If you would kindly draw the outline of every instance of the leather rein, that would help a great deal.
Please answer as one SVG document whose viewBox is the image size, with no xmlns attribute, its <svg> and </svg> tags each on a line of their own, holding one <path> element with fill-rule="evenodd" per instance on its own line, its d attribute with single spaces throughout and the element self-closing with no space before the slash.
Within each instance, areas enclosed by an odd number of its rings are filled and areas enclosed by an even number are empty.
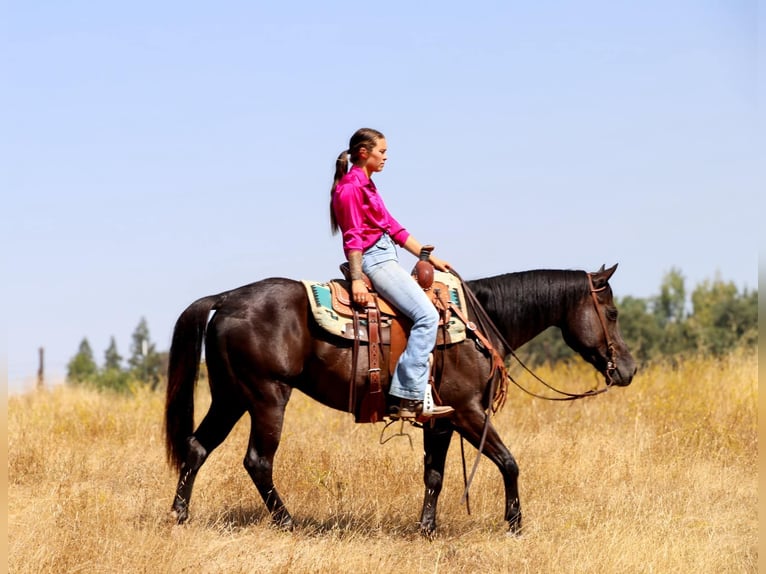
<svg viewBox="0 0 766 574">
<path fill-rule="evenodd" d="M 536 379 L 549 389 L 563 396 L 560 397 L 549 397 L 535 393 L 523 387 L 508 373 L 503 364 L 497 365 L 498 354 L 487 339 L 483 337 L 475 324 L 457 312 L 459 318 L 465 322 L 468 329 L 475 334 L 480 342 L 491 355 L 493 364 L 490 375 L 490 398 L 490 404 L 485 413 L 485 420 L 476 458 L 470 476 L 466 476 L 465 459 L 462 439 L 461 443 L 461 453 L 463 461 L 463 470 L 465 489 L 460 501 L 466 503 L 468 514 L 470 514 L 470 506 L 469 491 L 482 454 L 489 426 L 491 412 L 496 412 L 505 400 L 507 381 L 511 382 L 526 393 L 537 398 L 554 401 L 569 401 L 597 395 L 606 392 L 613 384 L 612 374 L 616 369 L 614 345 L 609 335 L 604 314 L 599 304 L 597 294 L 605 290 L 607 285 L 598 288 L 594 286 L 591 273 L 587 273 L 589 291 L 602 327 L 607 345 L 607 365 L 605 371 L 606 387 L 599 389 L 592 389 L 584 393 L 570 393 L 557 389 L 543 380 L 524 364 L 515 353 L 512 347 L 489 317 L 465 282 L 456 271 L 450 269 L 451 273 L 460 279 L 467 297 L 483 328 L 491 330 L 497 338 L 505 347 L 510 355 L 518 361 L 520 365 Z M 499 370 L 502 374 L 499 401 L 495 394 L 495 374 Z"/>
</svg>

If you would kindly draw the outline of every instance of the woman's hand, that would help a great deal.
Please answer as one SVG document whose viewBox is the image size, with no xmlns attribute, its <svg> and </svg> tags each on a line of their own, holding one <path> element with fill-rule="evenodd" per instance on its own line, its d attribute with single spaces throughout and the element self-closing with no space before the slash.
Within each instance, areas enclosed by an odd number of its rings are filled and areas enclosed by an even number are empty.
<svg viewBox="0 0 766 574">
<path fill-rule="evenodd" d="M 448 271 L 451 269 L 451 265 L 447 262 L 431 254 L 429 258 L 430 263 L 439 271 Z"/>
<path fill-rule="evenodd" d="M 368 297 L 368 290 L 365 283 L 362 279 L 356 279 L 351 282 L 351 286 L 353 302 L 362 305 L 366 305 Z"/>
<path fill-rule="evenodd" d="M 368 291 L 365 283 L 363 279 L 362 266 L 362 252 L 357 250 L 352 250 L 347 253 L 347 257 L 349 264 L 349 268 L 351 280 L 351 297 L 354 304 L 364 305 L 367 303 L 368 295 Z"/>
<path fill-rule="evenodd" d="M 410 234 L 404 244 L 405 249 L 416 257 L 419 257 L 423 246 Z M 440 271 L 448 271 L 451 269 L 451 265 L 447 262 L 435 256 L 431 253 L 428 259 L 435 268 Z M 429 248 L 433 250 L 433 247 Z"/>
</svg>

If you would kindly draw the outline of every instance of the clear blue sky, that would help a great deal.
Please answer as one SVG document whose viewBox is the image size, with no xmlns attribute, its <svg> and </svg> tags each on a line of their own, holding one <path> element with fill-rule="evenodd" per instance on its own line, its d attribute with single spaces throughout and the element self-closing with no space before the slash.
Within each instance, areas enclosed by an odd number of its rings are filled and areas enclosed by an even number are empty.
<svg viewBox="0 0 766 574">
<path fill-rule="evenodd" d="M 273 275 L 324 280 L 335 276 L 343 256 L 339 239 L 329 233 L 328 200 L 334 160 L 356 128 L 369 125 L 386 133 L 390 151 L 387 166 L 375 179 L 391 211 L 421 242 L 430 243 L 467 279 L 532 268 L 590 269 L 620 263 L 612 283 L 617 296 L 653 297 L 670 268 L 681 269 L 688 289 L 717 276 L 751 290 L 758 288 L 759 229 L 764 209 L 764 169 L 755 167 L 764 129 L 762 110 L 763 17 L 755 1 L 556 1 L 223 2 L 59 2 L 28 0 L 4 3 L 0 24 L 2 63 L 0 166 L 3 194 L 4 293 L 9 389 L 23 387 L 36 373 L 38 346 L 46 348 L 48 376 L 60 378 L 83 337 L 88 338 L 99 363 L 113 334 L 123 357 L 129 355 L 130 335 L 144 316 L 158 349 L 167 350 L 176 316 L 194 299 Z"/>
</svg>

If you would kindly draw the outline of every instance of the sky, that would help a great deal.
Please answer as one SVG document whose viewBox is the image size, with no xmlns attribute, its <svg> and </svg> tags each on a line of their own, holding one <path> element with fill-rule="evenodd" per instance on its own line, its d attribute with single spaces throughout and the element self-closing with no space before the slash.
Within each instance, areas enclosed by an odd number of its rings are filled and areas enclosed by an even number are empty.
<svg viewBox="0 0 766 574">
<path fill-rule="evenodd" d="M 131 334 L 144 317 L 157 350 L 168 350 L 175 318 L 195 299 L 272 276 L 326 280 L 336 277 L 343 257 L 340 238 L 329 233 L 329 191 L 336 157 L 357 127 L 373 127 L 385 133 L 390 154 L 385 170 L 373 177 L 390 211 L 421 243 L 429 243 L 466 279 L 539 268 L 594 270 L 619 263 L 611 283 L 616 297 L 657 295 L 664 275 L 675 268 L 684 275 L 687 291 L 716 277 L 756 291 L 764 198 L 763 12 L 755 0 L 539 1 L 390 1 L 382 3 L 335 1 L 110 2 L 17 0 L 3 3 L 1 11 L 0 180 L 2 191 L 6 357 L 9 392 L 26 389 L 33 383 L 43 346 L 47 381 L 61 380 L 82 339 L 87 338 L 100 364 L 112 335 L 122 356 L 130 355 Z M 404 252 L 400 262 L 409 269 L 415 260 Z"/>
</svg>

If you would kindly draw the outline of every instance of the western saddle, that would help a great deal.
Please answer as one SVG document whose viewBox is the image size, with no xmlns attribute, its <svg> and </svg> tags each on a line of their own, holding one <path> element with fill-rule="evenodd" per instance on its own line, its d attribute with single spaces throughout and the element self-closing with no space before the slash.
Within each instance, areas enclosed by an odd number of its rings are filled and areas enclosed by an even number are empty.
<svg viewBox="0 0 766 574">
<path fill-rule="evenodd" d="M 334 282 L 330 284 L 334 309 L 353 319 L 354 341 L 352 359 L 352 377 L 357 377 L 360 341 L 368 341 L 368 385 L 358 409 L 353 391 L 349 397 L 349 411 L 355 413 L 356 422 L 377 422 L 386 415 L 386 393 L 382 390 L 381 373 L 382 344 L 389 343 L 390 349 L 387 372 L 391 373 L 406 345 L 407 335 L 411 326 L 410 320 L 377 294 L 367 276 L 363 274 L 363 279 L 368 291 L 367 303 L 363 306 L 354 303 L 350 292 L 350 269 L 347 262 L 340 265 L 340 270 L 348 283 Z M 448 324 L 452 313 L 456 314 L 470 330 L 472 324 L 458 307 L 451 302 L 448 285 L 434 280 L 434 266 L 427 260 L 434 246 L 423 246 L 412 273 L 418 283 L 434 304 L 440 315 L 440 327 Z M 437 405 L 441 402 L 433 380 L 433 364 L 429 380 Z M 440 328 L 437 344 L 447 344 L 449 340 L 445 329 Z M 390 325 L 390 329 L 382 329 L 383 318 Z M 353 380 L 350 388 L 356 389 Z"/>
</svg>

